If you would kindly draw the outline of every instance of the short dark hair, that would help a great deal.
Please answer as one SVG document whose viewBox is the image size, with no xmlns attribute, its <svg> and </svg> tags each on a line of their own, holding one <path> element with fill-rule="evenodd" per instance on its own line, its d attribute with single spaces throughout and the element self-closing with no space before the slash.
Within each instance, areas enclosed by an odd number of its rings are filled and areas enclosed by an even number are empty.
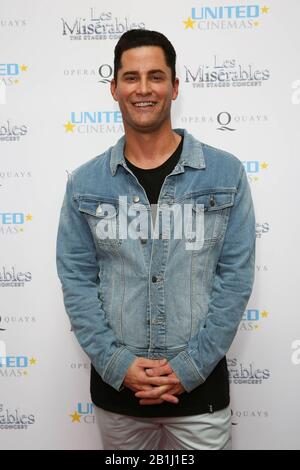
<svg viewBox="0 0 300 470">
<path fill-rule="evenodd" d="M 114 80 L 117 81 L 118 70 L 122 67 L 121 60 L 123 52 L 133 48 L 145 46 L 157 46 L 162 48 L 165 56 L 166 64 L 170 67 L 172 76 L 172 82 L 174 85 L 176 74 L 176 53 L 174 48 L 170 41 L 162 33 L 155 31 L 143 29 L 133 29 L 126 32 L 121 36 L 114 49 Z"/>
</svg>

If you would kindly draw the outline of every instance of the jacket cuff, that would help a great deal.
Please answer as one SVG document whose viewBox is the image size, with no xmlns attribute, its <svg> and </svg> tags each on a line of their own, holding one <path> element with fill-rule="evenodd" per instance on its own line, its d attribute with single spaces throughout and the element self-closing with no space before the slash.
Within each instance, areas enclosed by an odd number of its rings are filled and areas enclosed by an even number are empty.
<svg viewBox="0 0 300 470">
<path fill-rule="evenodd" d="M 205 380 L 199 373 L 197 368 L 194 362 L 187 352 L 183 351 L 169 361 L 171 367 L 179 379 L 182 385 L 187 392 L 190 392 L 203 383 Z"/>
<path fill-rule="evenodd" d="M 137 357 L 124 347 L 120 347 L 122 348 L 118 348 L 111 358 L 105 369 L 102 379 L 116 390 L 118 391 L 122 388 L 122 384 L 127 371 L 130 366 Z"/>
</svg>

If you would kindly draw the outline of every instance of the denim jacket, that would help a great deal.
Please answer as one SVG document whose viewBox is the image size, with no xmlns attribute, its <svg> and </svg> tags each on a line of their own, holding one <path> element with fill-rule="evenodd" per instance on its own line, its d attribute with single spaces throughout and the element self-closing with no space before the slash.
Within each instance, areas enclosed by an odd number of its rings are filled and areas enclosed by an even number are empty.
<svg viewBox="0 0 300 470">
<path fill-rule="evenodd" d="M 69 175 L 66 192 L 61 211 L 57 242 L 57 271 L 62 284 L 65 307 L 77 339 L 103 380 L 117 390 L 121 389 L 126 371 L 136 357 L 166 358 L 188 393 L 204 382 L 220 360 L 225 356 L 233 340 L 251 293 L 254 278 L 255 240 L 255 220 L 252 200 L 246 173 L 240 160 L 228 153 L 199 142 L 184 129 L 176 129 L 184 138 L 182 154 L 174 170 L 167 176 L 161 189 L 156 210 L 155 233 L 143 232 L 141 236 L 124 236 L 124 213 L 128 215 L 125 223 L 133 225 L 138 213 L 148 217 L 152 212 L 145 191 L 126 164 L 123 153 L 125 140 L 124 136 L 104 153 L 82 165 Z M 175 225 L 181 218 L 171 213 L 168 224 L 159 224 L 163 211 L 176 206 L 179 211 L 189 207 L 188 215 L 183 221 L 183 237 L 174 237 Z M 191 230 L 199 222 L 198 229 Z"/>
</svg>

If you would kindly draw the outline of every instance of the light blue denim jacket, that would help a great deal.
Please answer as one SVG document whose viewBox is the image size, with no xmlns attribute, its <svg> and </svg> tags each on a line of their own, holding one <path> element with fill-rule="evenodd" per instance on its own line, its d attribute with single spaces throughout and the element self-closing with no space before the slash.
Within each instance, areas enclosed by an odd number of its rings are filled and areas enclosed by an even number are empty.
<svg viewBox="0 0 300 470">
<path fill-rule="evenodd" d="M 101 222 L 115 224 L 119 229 L 122 211 L 137 204 L 150 215 L 151 209 L 144 189 L 126 165 L 123 154 L 124 137 L 104 153 L 77 168 L 68 178 L 66 193 L 61 211 L 57 242 L 57 270 L 62 284 L 65 306 L 78 341 L 105 382 L 120 391 L 126 371 L 136 357 L 166 358 L 188 392 L 203 383 L 230 347 L 251 293 L 254 277 L 255 241 L 255 221 L 251 193 L 243 164 L 233 155 L 200 142 L 183 129 L 175 129 L 177 133 L 184 134 L 183 150 L 178 163 L 171 174 L 167 176 L 161 189 L 157 207 L 192 205 L 191 218 L 201 211 L 204 221 L 202 243 L 193 249 L 187 249 L 188 235 L 179 240 L 166 235 L 161 228 L 158 238 L 122 238 L 119 234 L 105 239 L 101 233 Z M 127 196 L 127 205 L 120 202 L 119 196 Z"/>
</svg>

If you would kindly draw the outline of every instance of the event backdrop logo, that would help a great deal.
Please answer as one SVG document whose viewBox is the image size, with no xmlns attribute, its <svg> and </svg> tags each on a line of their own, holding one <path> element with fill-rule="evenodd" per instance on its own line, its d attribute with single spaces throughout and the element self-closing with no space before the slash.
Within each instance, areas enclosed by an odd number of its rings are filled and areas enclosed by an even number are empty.
<svg viewBox="0 0 300 470">
<path fill-rule="evenodd" d="M 258 112 L 254 114 L 232 114 L 227 111 L 221 111 L 217 114 L 213 115 L 206 114 L 198 115 L 183 115 L 179 117 L 181 124 L 192 126 L 190 125 L 213 126 L 217 130 L 225 132 L 230 132 L 238 130 L 243 126 L 247 126 L 260 125 L 268 122 L 268 115 Z"/>
<path fill-rule="evenodd" d="M 27 26 L 26 20 L 18 18 L 20 19 L 13 18 L 5 19 L 1 18 L 0 21 L 0 28 L 4 28 L 3 29 L 7 28 L 7 32 L 9 30 L 13 31 L 17 28 L 22 28 Z"/>
<path fill-rule="evenodd" d="M 27 127 L 25 124 L 16 124 L 9 120 L 8 120 L 4 123 L 0 121 L 0 141 L 8 141 L 10 142 L 15 141 L 20 141 L 27 133 L 28 132 Z"/>
<path fill-rule="evenodd" d="M 250 160 L 248 161 L 242 161 L 243 164 L 245 168 L 248 178 L 248 179 L 251 183 L 259 181 L 261 174 L 267 170 L 269 165 L 266 161 L 261 162 L 257 160 Z"/>
<path fill-rule="evenodd" d="M 0 314 L 0 332 L 2 331 L 6 331 L 6 327 L 11 325 L 14 327 L 21 327 L 29 325 L 36 324 L 37 320 L 35 316 L 28 314 L 20 313 L 22 314 L 16 313 L 11 314 L 5 313 L 4 315 L 1 311 Z"/>
<path fill-rule="evenodd" d="M 260 86 L 270 79 L 270 70 L 267 68 L 256 67 L 253 63 L 242 63 L 237 59 L 231 57 L 229 58 L 222 58 L 214 55 L 211 63 L 207 64 L 201 64 L 192 66 L 188 65 L 184 65 L 185 71 L 185 83 L 191 84 L 193 88 L 236 87 Z"/>
<path fill-rule="evenodd" d="M 187 19 L 183 21 L 184 29 L 187 30 L 213 31 L 218 30 L 235 30 L 254 29 L 260 26 L 263 22 L 265 15 L 269 13 L 270 8 L 266 6 L 261 6 L 257 4 L 248 5 L 246 4 L 241 4 L 239 5 L 225 5 L 193 6 Z"/>
<path fill-rule="evenodd" d="M 0 212 L 0 235 L 4 235 L 6 236 L 19 234 L 24 233 L 27 227 L 27 224 L 31 222 L 33 217 L 32 214 L 23 212 Z"/>
<path fill-rule="evenodd" d="M 247 420 L 255 420 L 268 419 L 269 417 L 269 411 L 265 410 L 253 409 L 231 409 L 232 423 L 232 425 L 238 425 L 240 421 Z"/>
<path fill-rule="evenodd" d="M 107 84 L 105 83 L 110 83 L 112 78 L 113 78 L 113 69 L 111 65 L 109 64 L 102 64 L 98 69 L 98 71 L 100 78 L 99 82 L 102 83 Z"/>
<path fill-rule="evenodd" d="M 77 79 L 79 78 L 85 80 L 93 79 L 98 84 L 102 84 L 106 85 L 110 83 L 113 76 L 113 69 L 111 65 L 107 63 L 104 63 L 99 66 L 92 68 L 94 67 L 85 66 L 83 63 L 82 67 L 74 67 L 64 68 L 63 75 L 69 79 Z M 1 87 L 0 92 L 1 94 Z"/>
<path fill-rule="evenodd" d="M 8 86 L 17 85 L 21 83 L 21 79 L 23 78 L 23 72 L 27 72 L 28 66 L 24 65 L 25 64 L 20 65 L 15 63 L 1 63 L 0 66 L 0 80 L 4 85 Z"/>
<path fill-rule="evenodd" d="M 94 424 L 95 420 L 95 417 L 93 413 L 94 407 L 93 403 L 83 403 L 79 402 L 75 410 L 70 416 L 72 420 L 72 423 L 79 423 Z"/>
<path fill-rule="evenodd" d="M 30 283 L 32 279 L 32 275 L 31 272 L 27 272 L 17 271 L 17 269 L 13 265 L 9 270 L 6 266 L 2 266 L 0 270 L 0 287 L 24 287 L 29 281 Z"/>
<path fill-rule="evenodd" d="M 250 114 L 252 115 L 239 115 L 235 114 L 231 115 L 228 111 L 222 111 L 216 116 L 217 124 L 217 130 L 225 131 L 233 131 L 237 130 L 237 126 L 246 124 L 247 125 L 266 122 L 268 121 L 268 117 L 265 115 L 260 115 L 258 112 L 256 115 Z"/>
<path fill-rule="evenodd" d="M 255 266 L 256 272 L 261 273 L 265 273 L 269 271 L 269 266 L 265 264 L 256 264 Z"/>
<path fill-rule="evenodd" d="M 239 326 L 238 331 L 244 331 L 251 332 L 258 331 L 261 327 L 265 320 L 269 318 L 269 312 L 265 310 L 261 310 L 252 308 L 253 309 L 246 309 L 243 315 L 241 322 Z"/>
<path fill-rule="evenodd" d="M 131 29 L 145 29 L 146 27 L 144 22 L 137 21 L 133 21 L 128 17 L 117 17 L 110 11 L 105 11 L 92 7 L 90 10 L 88 17 L 76 17 L 72 19 L 61 18 L 62 24 L 62 34 L 64 37 L 68 37 L 72 40 L 98 40 L 117 39 L 125 32 Z"/>
<path fill-rule="evenodd" d="M 90 134 L 99 133 L 122 133 L 124 132 L 122 116 L 120 111 L 111 110 L 107 111 L 71 111 L 68 121 L 64 124 L 65 132 L 68 133 Z"/>
<path fill-rule="evenodd" d="M 90 369 L 90 362 L 83 363 L 81 362 L 74 362 L 70 363 L 70 368 L 73 370 L 85 370 L 89 371 Z"/>
<path fill-rule="evenodd" d="M 10 170 L 12 169 L 1 170 L 0 168 L 0 187 L 4 188 L 8 186 L 9 184 L 14 183 L 18 183 L 32 177 L 32 175 L 31 171 L 18 169 Z"/>
<path fill-rule="evenodd" d="M 256 226 L 256 238 L 262 239 L 265 235 L 266 234 L 268 234 L 270 230 L 270 227 L 268 222 L 258 223 L 257 221 Z"/>
<path fill-rule="evenodd" d="M 27 412 L 21 411 L 19 407 L 12 409 L 5 407 L 3 403 L 0 403 L 0 430 L 28 430 L 31 425 L 35 424 L 36 419 L 34 414 L 28 414 Z"/>
<path fill-rule="evenodd" d="M 229 379 L 230 383 L 239 384 L 251 384 L 260 385 L 269 379 L 271 374 L 269 369 L 264 369 L 256 368 L 255 364 L 253 363 L 246 365 L 243 364 L 236 359 L 232 359 L 228 358 L 227 361 L 228 365 Z"/>
<path fill-rule="evenodd" d="M 34 357 L 29 358 L 28 356 L 22 355 L 14 356 L 6 355 L 4 356 L 0 356 L 0 377 L 11 378 L 20 378 L 28 376 L 31 368 L 32 367 L 36 366 L 38 360 Z"/>
</svg>

